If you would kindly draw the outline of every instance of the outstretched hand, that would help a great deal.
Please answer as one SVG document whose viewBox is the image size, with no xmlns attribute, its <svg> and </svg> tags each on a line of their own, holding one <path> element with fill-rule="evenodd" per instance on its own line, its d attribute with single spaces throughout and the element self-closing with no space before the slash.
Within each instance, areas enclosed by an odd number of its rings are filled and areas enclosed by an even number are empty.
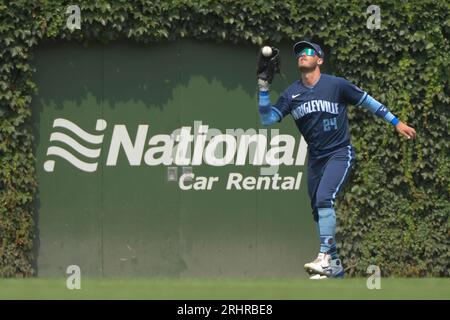
<svg viewBox="0 0 450 320">
<path fill-rule="evenodd" d="M 257 79 L 260 79 L 266 81 L 270 84 L 272 83 L 275 74 L 280 72 L 280 68 L 281 62 L 279 54 L 279 49 L 271 46 L 272 52 L 271 56 L 266 57 L 262 54 L 262 50 L 259 50 L 257 60 L 257 72 L 256 70 Z"/>
<path fill-rule="evenodd" d="M 416 132 L 414 128 L 410 127 L 404 123 L 400 121 L 399 122 L 395 127 L 397 131 L 408 139 L 414 139 L 416 136 Z"/>
</svg>

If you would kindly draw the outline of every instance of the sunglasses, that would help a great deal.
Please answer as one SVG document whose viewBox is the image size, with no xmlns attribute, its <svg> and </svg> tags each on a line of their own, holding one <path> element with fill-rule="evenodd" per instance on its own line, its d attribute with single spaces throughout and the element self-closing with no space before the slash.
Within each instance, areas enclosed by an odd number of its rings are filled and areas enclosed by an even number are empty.
<svg viewBox="0 0 450 320">
<path fill-rule="evenodd" d="M 316 55 L 316 51 L 314 49 L 310 48 L 306 48 L 304 49 L 297 54 L 297 58 L 298 58 L 304 55 L 305 53 L 308 56 L 312 56 Z"/>
</svg>

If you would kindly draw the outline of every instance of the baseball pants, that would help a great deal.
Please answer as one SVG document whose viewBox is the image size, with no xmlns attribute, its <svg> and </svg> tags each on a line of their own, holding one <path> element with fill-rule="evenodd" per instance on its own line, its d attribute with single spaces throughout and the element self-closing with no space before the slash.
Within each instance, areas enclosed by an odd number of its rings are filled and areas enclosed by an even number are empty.
<svg viewBox="0 0 450 320">
<path fill-rule="evenodd" d="M 322 156 L 309 156 L 307 169 L 308 177 L 308 193 L 311 200 L 311 207 L 313 211 L 314 219 L 317 223 L 318 219 L 318 208 L 334 208 L 334 203 L 336 198 L 340 193 L 346 184 L 353 169 L 355 164 L 355 152 L 353 146 L 349 145 Z"/>
</svg>

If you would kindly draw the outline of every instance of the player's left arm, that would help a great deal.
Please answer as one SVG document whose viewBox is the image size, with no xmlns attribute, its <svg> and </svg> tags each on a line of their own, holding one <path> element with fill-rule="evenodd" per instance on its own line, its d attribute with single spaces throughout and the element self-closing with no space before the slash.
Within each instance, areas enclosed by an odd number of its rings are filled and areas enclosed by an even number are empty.
<svg viewBox="0 0 450 320">
<path fill-rule="evenodd" d="M 367 109 L 372 113 L 390 123 L 395 126 L 397 131 L 408 139 L 413 139 L 416 137 L 416 133 L 415 129 L 409 126 L 401 121 L 395 116 L 391 113 L 387 107 L 362 90 L 345 79 L 341 78 L 341 92 L 343 95 L 345 100 L 353 104 L 358 107 L 359 106 L 363 107 Z"/>
<path fill-rule="evenodd" d="M 365 92 L 365 97 L 361 98 L 363 99 L 360 104 L 363 107 L 367 108 L 371 112 L 377 116 L 382 118 L 386 121 L 394 125 L 397 131 L 408 139 L 414 138 L 416 137 L 416 133 L 415 129 L 409 126 L 401 121 L 391 113 L 387 107 L 366 93 Z"/>
</svg>

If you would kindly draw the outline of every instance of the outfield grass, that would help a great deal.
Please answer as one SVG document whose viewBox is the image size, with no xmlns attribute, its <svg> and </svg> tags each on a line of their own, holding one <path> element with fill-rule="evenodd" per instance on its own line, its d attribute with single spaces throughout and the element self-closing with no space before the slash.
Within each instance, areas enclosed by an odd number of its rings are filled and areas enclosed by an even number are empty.
<svg viewBox="0 0 450 320">
<path fill-rule="evenodd" d="M 366 279 L 323 280 L 293 279 L 168 279 L 81 279 L 81 290 L 72 290 L 66 289 L 66 279 L 0 279 L 0 299 L 450 299 L 450 278 L 397 279 L 387 278 L 381 280 L 381 289 L 369 290 L 366 286 Z"/>
</svg>

